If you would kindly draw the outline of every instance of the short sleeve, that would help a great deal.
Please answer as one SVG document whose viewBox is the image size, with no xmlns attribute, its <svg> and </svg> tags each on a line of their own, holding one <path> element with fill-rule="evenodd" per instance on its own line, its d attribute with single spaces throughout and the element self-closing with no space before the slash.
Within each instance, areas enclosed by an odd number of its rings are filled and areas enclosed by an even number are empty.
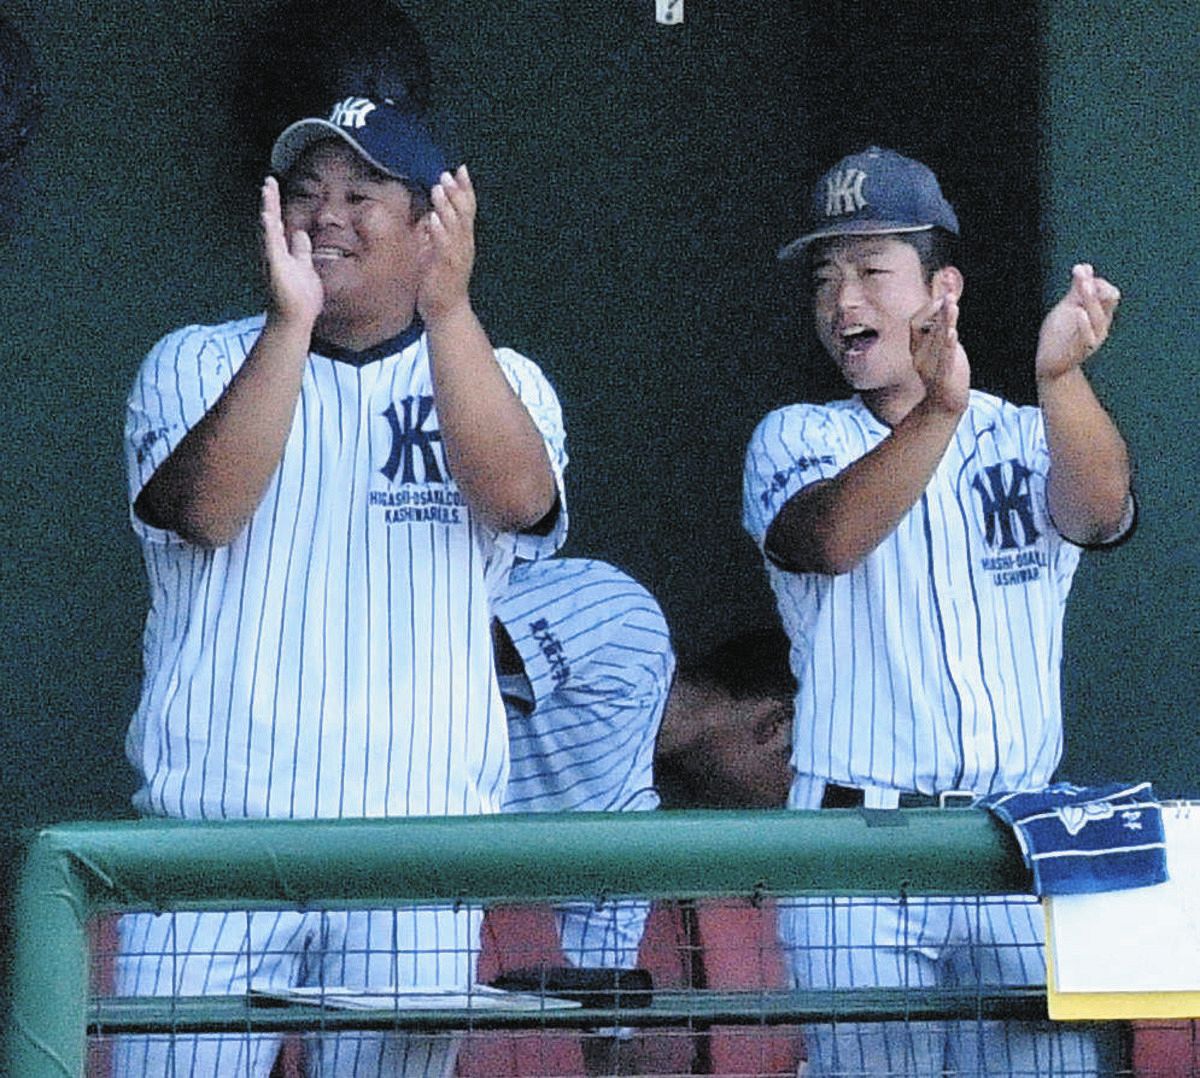
<svg viewBox="0 0 1200 1078">
<path fill-rule="evenodd" d="M 1043 481 L 1037 486 L 1043 502 L 1042 511 L 1057 531 L 1061 535 L 1049 509 L 1049 489 L 1050 457 L 1045 428 L 1044 415 L 1040 407 L 1024 406 L 1014 409 L 1012 422 L 1015 426 L 1023 461 L 1028 468 Z M 1136 500 L 1131 492 L 1125 514 L 1120 526 L 1114 534 L 1100 542 L 1089 544 L 1078 544 L 1062 535 L 1063 541 L 1081 549 L 1102 550 L 1120 545 L 1130 538 L 1136 528 L 1137 520 L 1137 507 Z"/>
<path fill-rule="evenodd" d="M 546 534 L 523 532 L 516 536 L 515 556 L 522 559 L 533 560 L 553 554 L 565 541 L 568 523 L 564 478 L 565 469 L 568 461 L 561 407 L 555 391 L 549 381 L 535 363 L 513 350 L 501 347 L 494 354 L 510 384 L 529 413 L 544 440 L 556 484 L 558 499 L 556 517 Z"/>
<path fill-rule="evenodd" d="M 752 435 L 746 454 L 743 485 L 743 526 L 759 546 L 764 544 L 767 531 L 782 506 L 798 491 L 815 482 L 834 477 L 851 461 L 846 458 L 845 441 L 828 408 L 812 405 L 797 405 L 773 411 L 762 420 Z"/>
<path fill-rule="evenodd" d="M 169 333 L 152 348 L 142 363 L 127 400 L 124 440 L 130 507 L 159 467 L 218 400 L 245 359 L 245 348 L 231 346 L 231 340 L 213 332 L 212 327 L 191 326 Z M 144 538 L 166 537 L 170 534 L 147 526 L 130 511 L 134 529 Z M 244 328 L 252 340 L 262 327 L 251 319 Z"/>
</svg>

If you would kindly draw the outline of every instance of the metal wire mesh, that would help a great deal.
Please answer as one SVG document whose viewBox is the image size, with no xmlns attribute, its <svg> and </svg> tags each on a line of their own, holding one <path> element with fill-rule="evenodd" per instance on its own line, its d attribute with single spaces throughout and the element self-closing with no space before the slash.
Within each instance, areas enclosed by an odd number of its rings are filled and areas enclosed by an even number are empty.
<svg viewBox="0 0 1200 1078">
<path fill-rule="evenodd" d="M 73 1073 L 283 1075 L 306 1073 L 514 1075 L 644 1074 L 815 1075 L 1113 1074 L 1165 1078 L 1196 1074 L 1196 1037 L 1190 1022 L 1131 1028 L 1119 1022 L 1074 1029 L 1047 1026 L 1037 906 L 1020 888 L 1013 855 L 990 820 L 967 810 L 941 816 L 915 809 L 884 825 L 856 814 L 664 814 L 661 820 L 379 821 L 308 825 L 255 822 L 217 827 L 156 822 L 127 826 L 70 825 L 39 837 L 18 891 L 10 1075 Z M 550 902 L 583 901 L 605 909 L 614 895 L 643 897 L 654 904 L 635 964 L 652 976 L 652 993 L 635 983 L 592 984 L 573 1008 L 549 976 L 567 966 Z M 497 1009 L 484 984 L 513 970 L 533 971 L 531 1006 Z M 452 1004 L 398 997 L 392 987 L 421 985 L 430 967 L 468 992 Z M 357 1012 L 330 997 L 346 986 L 384 991 Z M 306 985 L 309 998 L 263 1000 L 246 991 Z M 1027 1058 L 1012 1047 L 1026 1026 L 1039 1050 Z M 129 1053 L 153 1037 L 168 1049 L 158 1057 Z M 408 931 L 434 904 L 436 932 Z M 206 1069 L 187 1054 L 196 1046 L 218 1053 Z M 1088 1055 L 1063 1050 L 1063 1034 L 1078 1035 Z M 79 916 L 90 918 L 90 967 Z M 83 1028 L 91 1034 L 84 1067 Z"/>
<path fill-rule="evenodd" d="M 146 946 L 144 932 L 119 931 L 116 916 L 93 925 L 93 972 L 88 1075 L 257 1074 L 294 1078 L 319 1063 L 331 1074 L 449 1074 L 467 1078 L 576 1076 L 588 1074 L 715 1075 L 761 1078 L 801 1075 L 1005 1075 L 1133 1075 L 1155 1078 L 1195 1075 L 1199 1053 L 1191 1023 L 1159 1023 L 1132 1036 L 1124 1024 L 1065 1025 L 1046 1021 L 1038 986 L 1044 974 L 1037 905 L 1026 898 L 786 898 L 777 900 L 751 899 L 658 900 L 648 918 L 636 965 L 650 975 L 653 992 L 555 986 L 554 973 L 568 968 L 553 909 L 545 905 L 493 905 L 483 919 L 474 976 L 480 986 L 519 972 L 531 990 L 519 995 L 532 1009 L 500 1012 L 484 988 L 470 992 L 447 1012 L 380 990 L 372 1011 L 346 1011 L 335 981 L 292 1003 L 268 996 L 247 1005 L 245 994 L 201 1000 L 171 993 L 131 1004 L 117 995 L 120 965 L 131 960 L 168 972 L 148 987 L 160 992 L 203 950 L 194 912 L 169 915 L 161 951 Z M 219 914 L 223 943 L 202 953 L 208 989 L 219 991 L 215 971 L 230 963 L 245 969 L 251 988 L 270 989 L 269 968 L 278 960 L 300 981 L 314 945 L 329 947 L 340 913 L 238 912 Z M 410 949 L 392 950 L 399 933 L 392 930 L 359 948 L 362 957 L 375 950 L 393 969 L 422 957 Z M 452 1065 L 426 1060 L 414 1031 L 435 1032 Z M 379 1033 L 407 1044 L 399 1057 L 380 1051 Z M 281 917 L 306 924 L 307 938 L 280 931 Z M 152 1041 L 138 1031 L 138 1008 L 146 1026 L 160 1026 Z M 471 951 L 450 946 L 448 958 L 468 959 Z M 792 987 L 797 973 L 808 990 Z"/>
<path fill-rule="evenodd" d="M 558 989 L 553 998 L 604 1004 L 606 1026 L 584 1025 L 574 1008 L 516 1015 L 489 1011 L 491 998 L 467 996 L 454 1035 L 457 1053 L 455 1074 L 465 1078 L 576 1076 L 603 1071 L 606 1061 L 615 1073 L 659 1075 L 718 1074 L 771 1077 L 794 1075 L 803 1053 L 798 1027 L 778 1023 L 767 1007 L 754 1017 L 754 1001 L 783 996 L 788 983 L 777 942 L 774 903 L 733 900 L 657 902 L 649 917 L 636 962 L 652 977 L 654 1014 L 641 991 L 629 1006 L 616 992 L 611 1000 L 597 999 L 596 993 Z M 196 1037 L 189 1031 L 194 1024 L 245 1025 L 221 1038 L 201 1034 L 196 1055 L 211 1061 L 216 1073 L 260 1073 L 263 1052 L 277 1052 L 274 1075 L 303 1075 L 315 1057 L 317 1039 L 356 1036 L 337 1027 L 344 1017 L 330 991 L 325 1008 L 249 1009 L 210 1007 L 200 1011 L 183 998 L 148 1001 L 148 1021 L 176 1027 L 158 1036 L 161 1047 Z M 122 1041 L 141 1041 L 142 1037 L 124 1032 L 132 1022 L 126 1002 L 115 996 L 118 962 L 134 958 L 175 974 L 197 955 L 191 914 L 178 914 L 173 929 L 163 932 L 164 950 L 122 948 L 117 917 L 104 918 L 94 928 L 93 999 L 88 1073 L 98 1077 L 114 1073 L 114 1050 Z M 561 947 L 553 909 L 539 904 L 491 907 L 483 921 L 476 973 L 481 985 L 517 971 L 535 981 L 570 966 Z M 117 1057 L 117 1074 L 168 1065 L 190 1074 L 195 1059 L 190 1051 Z M 288 954 L 281 948 L 250 955 L 245 948 L 208 952 L 207 971 L 229 962 L 260 970 Z M 242 912 L 225 917 L 225 940 L 241 931 L 248 940 L 255 935 L 254 921 L 278 922 L 275 913 Z M 712 1002 L 724 996 L 730 1009 L 744 1009 L 736 1025 L 711 1021 Z M 264 1032 L 264 1028 L 302 1022 L 307 1028 Z M 395 1015 L 397 1029 L 414 1017 Z M 329 913 L 314 916 L 318 932 Z M 379 1008 L 386 1013 L 390 1001 L 380 997 Z M 386 1016 L 371 1024 L 386 1027 Z"/>
</svg>

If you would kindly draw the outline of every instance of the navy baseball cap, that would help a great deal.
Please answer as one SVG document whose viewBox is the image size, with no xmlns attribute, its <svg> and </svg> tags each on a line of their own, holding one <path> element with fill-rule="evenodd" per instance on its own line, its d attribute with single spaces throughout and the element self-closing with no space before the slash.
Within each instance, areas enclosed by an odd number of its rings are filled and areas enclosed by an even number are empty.
<svg viewBox="0 0 1200 1078">
<path fill-rule="evenodd" d="M 334 105 L 328 119 L 310 117 L 291 124 L 277 138 L 271 152 L 271 170 L 286 175 L 307 148 L 316 142 L 334 137 L 340 138 L 376 169 L 394 178 L 409 180 L 429 189 L 437 183 L 447 164 L 426 123 L 412 111 L 399 108 L 389 101 L 376 101 L 363 97 L 348 97 Z"/>
<path fill-rule="evenodd" d="M 872 146 L 860 152 L 846 156 L 823 175 L 814 190 L 806 233 L 779 249 L 778 258 L 783 261 L 798 256 L 808 244 L 816 240 L 839 236 L 869 235 L 923 231 L 938 227 L 958 236 L 959 226 L 955 212 L 943 195 L 935 175 L 926 165 L 891 150 Z"/>
</svg>

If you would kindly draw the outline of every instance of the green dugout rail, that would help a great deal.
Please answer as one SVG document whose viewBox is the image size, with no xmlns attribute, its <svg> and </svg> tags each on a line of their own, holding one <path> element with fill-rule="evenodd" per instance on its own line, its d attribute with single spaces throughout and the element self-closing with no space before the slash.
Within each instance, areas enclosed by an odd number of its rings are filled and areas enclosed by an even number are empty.
<svg viewBox="0 0 1200 1078">
<path fill-rule="evenodd" d="M 317 821 L 191 821 L 151 820 L 65 824 L 38 832 L 28 844 L 15 898 L 11 1006 L 4 1073 L 13 1078 L 83 1074 L 91 1013 L 87 924 L 93 916 L 112 912 L 217 909 L 361 909 L 429 902 L 513 903 L 633 895 L 657 900 L 810 895 L 963 895 L 1025 892 L 1030 883 L 1013 837 L 981 809 L 845 810 L 814 812 L 675 812 Z M 829 1012 L 833 993 L 780 992 L 745 1000 L 727 996 L 673 998 L 669 992 L 636 1017 L 638 1024 L 802 1021 Z M 1042 990 L 1007 989 L 982 997 L 978 989 L 902 996 L 896 990 L 878 989 L 837 1000 L 837 1013 L 865 1018 L 897 1014 L 1045 1016 Z M 251 1020 L 245 999 L 215 998 L 176 1001 L 168 1027 L 161 1000 L 106 1001 L 105 1031 L 246 1030 Z M 288 1030 L 313 1019 L 303 1009 L 259 1010 L 252 1017 L 256 1029 Z M 394 1028 L 398 1016 L 392 1011 L 320 1017 L 323 1022 Z M 410 1026 L 451 1028 L 464 1022 L 463 1014 L 406 1012 L 401 1021 Z M 558 1024 L 582 1026 L 615 1016 L 584 1009 L 554 1014 Z M 530 1021 L 529 1016 L 497 1015 L 484 1019 L 498 1025 Z"/>
</svg>

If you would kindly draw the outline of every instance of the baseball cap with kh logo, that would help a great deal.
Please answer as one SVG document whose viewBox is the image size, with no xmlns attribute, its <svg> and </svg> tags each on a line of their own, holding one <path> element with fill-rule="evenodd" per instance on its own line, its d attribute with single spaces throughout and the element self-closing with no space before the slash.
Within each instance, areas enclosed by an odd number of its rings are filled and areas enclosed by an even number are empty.
<svg viewBox="0 0 1200 1078">
<path fill-rule="evenodd" d="M 873 146 L 842 159 L 821 178 L 814 191 L 805 233 L 780 249 L 778 259 L 785 260 L 799 256 L 807 244 L 820 239 L 839 236 L 869 235 L 923 231 L 939 227 L 957 236 L 959 227 L 955 212 L 942 193 L 936 176 L 926 165 L 891 150 Z"/>
<path fill-rule="evenodd" d="M 334 137 L 342 139 L 373 167 L 393 178 L 410 180 L 430 190 L 436 184 L 447 165 L 426 124 L 413 112 L 398 108 L 389 101 L 375 101 L 362 97 L 349 97 L 335 104 L 328 119 L 310 117 L 292 124 L 281 133 L 272 148 L 271 169 L 282 175 L 288 172 L 307 148 L 316 142 Z"/>
</svg>

